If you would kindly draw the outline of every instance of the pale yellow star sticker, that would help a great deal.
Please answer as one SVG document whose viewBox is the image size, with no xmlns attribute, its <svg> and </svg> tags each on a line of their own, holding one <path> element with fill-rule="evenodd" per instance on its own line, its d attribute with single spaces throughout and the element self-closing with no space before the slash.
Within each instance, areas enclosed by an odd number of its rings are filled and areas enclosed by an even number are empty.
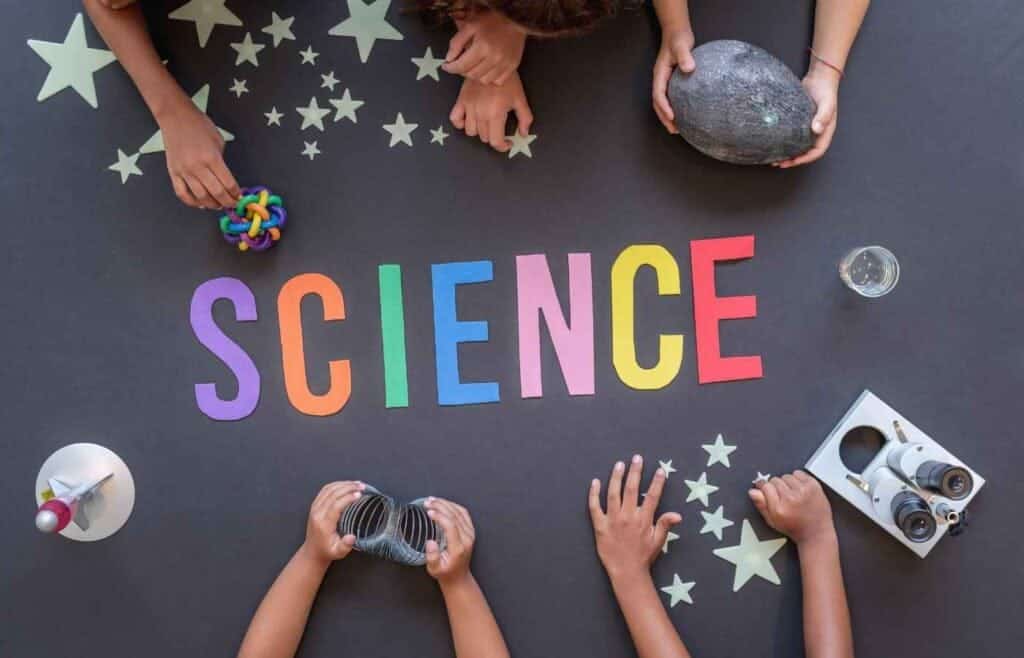
<svg viewBox="0 0 1024 658">
<path fill-rule="evenodd" d="M 674 606 L 681 601 L 690 604 L 694 604 L 690 593 L 696 582 L 682 582 L 678 575 L 674 573 L 672 585 L 660 588 L 662 592 L 669 594 L 670 598 L 670 608 Z"/>
<path fill-rule="evenodd" d="M 417 69 L 416 81 L 426 77 L 430 77 L 436 81 L 439 81 L 439 68 L 445 61 L 444 59 L 434 58 L 431 47 L 428 46 L 423 57 L 414 57 L 410 60 L 416 65 Z"/>
<path fill-rule="evenodd" d="M 673 460 L 661 461 L 659 459 L 659 466 L 663 471 L 665 473 L 666 479 L 673 473 L 677 471 L 673 466 Z"/>
<path fill-rule="evenodd" d="M 294 20 L 294 16 L 283 20 L 276 12 L 272 12 L 272 21 L 270 25 L 262 28 L 261 32 L 271 35 L 273 40 L 273 47 L 278 47 L 283 40 L 295 40 L 295 37 L 291 30 L 291 26 Z"/>
<path fill-rule="evenodd" d="M 532 159 L 532 154 L 530 145 L 536 140 L 537 136 L 532 134 L 526 135 L 521 135 L 517 132 L 511 135 L 506 135 L 506 139 L 511 143 L 511 148 L 508 153 L 509 160 L 516 155 L 521 153 L 527 157 Z"/>
<path fill-rule="evenodd" d="M 335 76 L 333 71 L 332 71 L 325 75 L 321 74 L 322 81 L 321 88 L 327 88 L 333 92 L 335 86 L 340 82 Z"/>
<path fill-rule="evenodd" d="M 391 135 L 389 147 L 393 147 L 400 142 L 412 147 L 411 133 L 418 127 L 418 124 L 409 124 L 405 122 L 403 115 L 399 112 L 394 123 L 390 124 L 384 124 L 383 127 Z"/>
<path fill-rule="evenodd" d="M 311 46 L 307 46 L 307 47 L 304 51 L 300 51 L 299 53 L 302 60 L 302 64 L 309 64 L 315 66 L 316 60 L 319 54 L 312 50 Z"/>
<path fill-rule="evenodd" d="M 275 125 L 279 126 L 281 125 L 280 120 L 284 115 L 276 110 L 276 106 L 273 106 L 270 112 L 263 114 L 267 119 L 267 126 Z"/>
<path fill-rule="evenodd" d="M 390 24 L 386 20 L 386 15 L 392 0 L 375 0 L 368 4 L 360 0 L 346 0 L 350 17 L 329 30 L 328 34 L 334 36 L 343 36 L 355 38 L 360 59 L 363 63 L 367 62 L 376 39 L 391 40 L 402 40 L 403 36 Z"/>
<path fill-rule="evenodd" d="M 321 153 L 317 146 L 318 142 L 316 141 L 311 143 L 303 142 L 305 147 L 300 155 L 307 156 L 312 161 L 315 157 Z"/>
<path fill-rule="evenodd" d="M 717 491 L 718 487 L 707 483 L 706 471 L 696 481 L 688 480 L 683 480 L 690 491 L 686 499 L 687 503 L 698 499 L 705 507 L 709 505 L 708 496 Z"/>
<path fill-rule="evenodd" d="M 93 76 L 93 73 L 115 61 L 115 56 L 109 50 L 89 48 L 87 43 L 82 13 L 78 13 L 72 23 L 62 43 L 43 41 L 32 39 L 27 40 L 28 46 L 50 66 L 50 70 L 37 96 L 37 101 L 42 101 L 71 86 L 92 108 L 99 108 Z"/>
<path fill-rule="evenodd" d="M 724 442 L 722 434 L 718 434 L 713 444 L 703 444 L 702 448 L 710 455 L 706 466 L 710 467 L 716 463 L 721 463 L 727 468 L 731 467 L 729 455 L 736 450 L 736 446 L 727 445 Z"/>
<path fill-rule="evenodd" d="M 132 155 L 125 154 L 121 149 L 117 149 L 117 153 L 118 161 L 107 168 L 120 174 L 122 184 L 125 184 L 128 179 L 131 175 L 136 175 L 140 176 L 144 173 L 138 168 L 137 163 L 140 153 L 136 153 Z"/>
<path fill-rule="evenodd" d="M 337 110 L 333 121 L 337 122 L 344 118 L 350 119 L 352 123 L 357 123 L 356 110 L 364 105 L 364 101 L 351 99 L 350 90 L 346 88 L 341 99 L 329 99 L 328 102 Z"/>
<path fill-rule="evenodd" d="M 196 23 L 197 34 L 200 47 L 205 47 L 213 30 L 216 25 L 241 26 L 242 22 L 237 16 L 225 7 L 226 0 L 191 0 L 169 14 L 169 18 L 176 20 L 191 21 Z"/>
<path fill-rule="evenodd" d="M 330 114 L 332 110 L 319 107 L 316 97 L 312 97 L 308 107 L 297 107 L 296 110 L 303 118 L 300 130 L 304 130 L 309 127 L 314 126 L 324 132 L 323 117 Z"/>
<path fill-rule="evenodd" d="M 669 542 L 679 539 L 679 535 L 671 531 L 668 531 L 665 541 L 661 549 L 662 553 L 667 554 L 669 549 Z"/>
<path fill-rule="evenodd" d="M 244 94 L 249 92 L 247 85 L 247 81 L 243 79 L 244 80 L 233 79 L 233 84 L 228 90 L 235 94 L 238 99 Z"/>
<path fill-rule="evenodd" d="M 777 585 L 782 583 L 770 560 L 772 556 L 780 550 L 787 540 L 783 538 L 764 541 L 759 540 L 753 530 L 749 521 L 744 519 L 742 524 L 740 544 L 734 546 L 716 549 L 712 552 L 717 556 L 735 565 L 736 569 L 734 577 L 733 592 L 737 591 L 755 575 Z"/>
<path fill-rule="evenodd" d="M 259 63 L 256 55 L 265 48 L 265 45 L 256 43 L 252 41 L 251 34 L 247 32 L 241 42 L 233 43 L 230 44 L 231 48 L 235 50 L 237 54 L 235 65 L 237 66 L 245 62 L 251 63 L 254 67 L 258 67 Z"/>
<path fill-rule="evenodd" d="M 432 137 L 430 143 L 436 143 L 443 146 L 444 144 L 444 140 L 450 135 L 444 131 L 443 126 L 440 126 L 436 129 L 431 129 L 430 132 Z"/>
<path fill-rule="evenodd" d="M 771 476 L 770 474 L 764 474 L 759 471 L 758 470 L 756 478 L 751 483 L 756 486 L 759 483 L 766 483 L 770 480 Z"/>
<path fill-rule="evenodd" d="M 148 139 L 139 149 L 139 153 L 146 154 L 164 151 L 165 147 L 164 145 L 162 131 L 158 130 L 155 134 Z M 206 115 L 210 88 L 210 84 L 206 84 L 198 90 L 192 98 L 193 104 L 202 112 Z M 226 143 L 234 140 L 234 136 L 230 133 L 218 127 L 218 131 Z"/>
<path fill-rule="evenodd" d="M 723 529 L 734 525 L 734 522 L 725 518 L 724 515 L 723 506 L 721 504 L 714 513 L 709 513 L 702 510 L 700 512 L 704 520 L 704 524 L 700 531 L 701 534 L 713 533 L 717 540 L 721 541 Z"/>
</svg>

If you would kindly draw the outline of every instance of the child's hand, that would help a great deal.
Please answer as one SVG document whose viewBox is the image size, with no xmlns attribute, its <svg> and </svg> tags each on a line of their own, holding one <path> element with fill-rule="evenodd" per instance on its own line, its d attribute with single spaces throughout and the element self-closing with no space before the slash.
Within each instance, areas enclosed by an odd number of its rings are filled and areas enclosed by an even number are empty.
<svg viewBox="0 0 1024 658">
<path fill-rule="evenodd" d="M 224 141 L 213 122 L 188 100 L 160 117 L 159 123 L 165 144 L 167 166 L 176 195 L 185 204 L 193 207 L 213 209 L 231 207 L 236 203 L 241 193 L 239 186 L 223 160 Z"/>
<path fill-rule="evenodd" d="M 356 540 L 355 536 L 350 534 L 343 537 L 338 534 L 338 524 L 342 513 L 351 503 L 360 498 L 365 487 L 364 483 L 353 481 L 341 481 L 325 485 L 312 503 L 307 523 L 306 538 L 301 550 L 320 562 L 327 563 L 344 558 L 351 552 Z"/>
<path fill-rule="evenodd" d="M 449 49 L 445 57 L 446 63 L 441 67 L 448 73 L 460 75 L 484 84 L 503 85 L 519 66 L 523 53 L 526 36 L 525 31 L 496 10 L 476 14 L 468 20 L 459 22 L 457 32 L 450 41 Z"/>
<path fill-rule="evenodd" d="M 664 486 L 666 477 L 663 469 L 657 468 L 644 501 L 639 502 L 639 491 L 642 473 L 642 458 L 637 454 L 633 458 L 623 490 L 623 476 L 626 467 L 621 461 L 615 464 L 609 481 L 607 499 L 607 512 L 602 511 L 600 500 L 601 483 L 597 478 L 592 481 L 589 492 L 589 506 L 595 533 L 597 552 L 609 576 L 630 575 L 640 572 L 647 572 L 662 548 L 670 528 L 682 520 L 682 516 L 674 512 L 663 513 L 655 524 L 654 517 Z"/>
<path fill-rule="evenodd" d="M 798 545 L 834 532 L 831 509 L 828 501 L 818 481 L 803 471 L 798 469 L 794 473 L 772 478 L 767 482 L 758 482 L 755 489 L 751 489 L 748 493 L 755 506 L 770 526 L 779 532 L 788 536 Z"/>
<path fill-rule="evenodd" d="M 819 159 L 824 155 L 830 145 L 837 126 L 838 112 L 838 95 L 839 77 L 838 73 L 821 65 L 809 71 L 803 80 L 803 86 L 818 108 L 812 121 L 812 130 L 816 137 L 815 145 L 805 153 L 789 160 L 773 163 L 778 168 L 788 168 L 809 163 Z"/>
<path fill-rule="evenodd" d="M 428 516 L 442 528 L 445 534 L 446 545 L 444 551 L 440 551 L 438 543 L 432 540 L 427 541 L 425 547 L 427 572 L 441 584 L 457 581 L 470 574 L 470 563 L 475 537 L 475 529 L 468 511 L 461 506 L 444 499 L 429 497 L 424 506 L 428 509 Z"/>
<path fill-rule="evenodd" d="M 677 135 L 678 130 L 674 122 L 674 114 L 667 96 L 669 80 L 676 66 L 685 73 L 692 73 L 695 69 L 695 62 L 691 53 L 694 43 L 694 35 L 688 24 L 686 27 L 672 28 L 663 27 L 662 42 L 653 70 L 653 80 L 652 97 L 654 110 L 667 131 Z"/>
<path fill-rule="evenodd" d="M 502 85 L 487 85 L 468 79 L 464 81 L 458 98 L 450 114 L 450 120 L 457 129 L 462 130 L 469 136 L 478 136 L 480 140 L 500 152 L 506 152 L 511 148 L 505 138 L 506 125 L 509 112 L 515 111 L 519 135 L 528 135 L 533 119 L 518 72 L 514 72 Z"/>
</svg>

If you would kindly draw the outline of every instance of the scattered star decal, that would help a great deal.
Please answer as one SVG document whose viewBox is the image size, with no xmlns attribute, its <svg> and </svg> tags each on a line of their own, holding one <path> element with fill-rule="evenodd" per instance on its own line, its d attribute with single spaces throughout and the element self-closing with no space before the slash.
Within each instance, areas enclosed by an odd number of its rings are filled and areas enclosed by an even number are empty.
<svg viewBox="0 0 1024 658">
<path fill-rule="evenodd" d="M 169 19 L 195 22 L 199 44 L 201 48 L 205 47 L 215 26 L 219 25 L 234 26 L 241 26 L 242 22 L 238 17 L 225 7 L 226 0 L 191 0 L 169 14 Z"/>
<path fill-rule="evenodd" d="M 125 184 L 128 179 L 131 175 L 136 175 L 140 176 L 144 174 L 137 165 L 138 158 L 141 154 L 138 152 L 132 155 L 125 154 L 121 149 L 117 149 L 117 153 L 118 161 L 108 167 L 109 170 L 114 171 L 120 174 L 122 184 Z"/>
<path fill-rule="evenodd" d="M 729 455 L 736 450 L 736 446 L 731 446 L 724 443 L 722 434 L 718 434 L 713 444 L 703 444 L 702 447 L 709 455 L 707 466 L 709 467 L 717 463 L 721 463 L 727 468 L 731 467 Z"/>
<path fill-rule="evenodd" d="M 717 556 L 731 563 L 736 565 L 733 587 L 733 592 L 737 591 L 755 575 L 777 585 L 782 583 L 770 560 L 773 555 L 779 551 L 786 542 L 786 538 L 780 538 L 764 541 L 759 540 L 753 530 L 749 521 L 744 518 L 742 526 L 740 544 L 734 546 L 716 549 L 712 552 Z"/>
<path fill-rule="evenodd" d="M 386 20 L 386 15 L 392 0 L 376 0 L 368 4 L 360 0 L 346 0 L 350 17 L 330 29 L 328 35 L 350 37 L 355 39 L 360 59 L 363 63 L 367 62 L 376 40 L 402 40 L 403 36 L 390 24 Z"/>
<path fill-rule="evenodd" d="M 301 57 L 302 64 L 306 64 L 315 65 L 316 59 L 320 54 L 312 50 L 311 46 L 307 46 L 307 48 L 299 53 Z"/>
<path fill-rule="evenodd" d="M 279 126 L 281 125 L 280 120 L 284 115 L 277 110 L 276 106 L 273 106 L 270 112 L 263 114 L 267 119 L 267 126 L 275 125 Z"/>
<path fill-rule="evenodd" d="M 299 130 L 304 130 L 310 127 L 314 126 L 321 131 L 324 131 L 323 117 L 330 114 L 331 110 L 319 107 L 316 97 L 312 97 L 308 106 L 295 108 L 297 112 L 301 115 L 303 119 Z"/>
<path fill-rule="evenodd" d="M 155 134 L 148 139 L 139 149 L 139 153 L 146 154 L 164 151 L 164 145 L 162 131 L 158 130 Z M 210 85 L 206 84 L 198 90 L 191 100 L 196 107 L 206 115 L 210 89 Z M 230 133 L 218 127 L 218 131 L 226 143 L 234 140 L 234 136 Z"/>
<path fill-rule="evenodd" d="M 669 608 L 673 607 L 681 601 L 689 604 L 693 604 L 690 592 L 695 585 L 695 582 L 682 582 L 678 575 L 674 573 L 672 585 L 660 588 L 662 592 L 669 594 L 670 598 Z"/>
<path fill-rule="evenodd" d="M 357 123 L 356 110 L 364 105 L 364 101 L 351 99 L 350 90 L 346 88 L 341 99 L 329 99 L 328 102 L 335 108 L 336 112 L 334 118 L 334 122 L 338 122 L 343 118 L 348 118 L 352 123 Z"/>
<path fill-rule="evenodd" d="M 243 79 L 244 80 L 233 79 L 233 83 L 229 89 L 233 93 L 239 98 L 244 94 L 249 92 L 247 85 L 247 81 Z"/>
<path fill-rule="evenodd" d="M 719 490 L 718 487 L 707 483 L 706 471 L 696 481 L 688 480 L 683 480 L 690 491 L 686 499 L 687 504 L 688 503 L 698 499 L 705 507 L 709 505 L 708 496 Z"/>
<path fill-rule="evenodd" d="M 724 515 L 723 506 L 721 504 L 714 513 L 709 513 L 702 510 L 700 512 L 704 520 L 704 524 L 700 531 L 701 534 L 713 533 L 717 540 L 721 541 L 723 529 L 734 525 L 734 522 L 725 518 Z"/>
<path fill-rule="evenodd" d="M 506 135 L 506 139 L 510 142 L 512 146 L 508 153 L 508 158 L 510 159 L 520 153 L 531 159 L 532 155 L 530 145 L 536 140 L 537 136 L 532 134 L 524 136 L 520 135 L 517 132 L 511 135 Z"/>
<path fill-rule="evenodd" d="M 389 147 L 393 147 L 399 143 L 403 143 L 409 146 L 413 146 L 411 134 L 418 126 L 418 124 L 409 124 L 405 122 L 402 113 L 399 112 L 394 123 L 390 124 L 384 124 L 383 128 L 391 135 Z"/>
<path fill-rule="evenodd" d="M 667 554 L 669 549 L 669 542 L 679 539 L 679 535 L 671 531 L 669 531 L 666 536 L 666 538 L 661 550 L 663 554 Z"/>
<path fill-rule="evenodd" d="M 99 108 L 93 76 L 93 73 L 115 61 L 115 56 L 109 50 L 89 48 L 87 44 L 82 13 L 78 13 L 70 26 L 64 41 L 60 43 L 29 39 L 26 44 L 51 67 L 37 96 L 37 101 L 43 101 L 69 87 L 75 90 L 81 98 L 94 108 Z"/>
<path fill-rule="evenodd" d="M 431 47 L 428 46 L 423 57 L 415 57 L 411 58 L 412 63 L 416 65 L 417 69 L 416 79 L 417 81 L 425 77 L 429 77 L 439 82 L 439 68 L 445 61 L 444 59 L 434 58 Z"/>
<path fill-rule="evenodd" d="M 306 156 L 312 161 L 315 157 L 321 153 L 317 145 L 319 142 L 315 141 L 311 143 L 304 141 L 304 148 L 301 155 Z"/>
<path fill-rule="evenodd" d="M 673 473 L 677 471 L 673 466 L 673 460 L 661 461 L 659 459 L 659 466 L 663 471 L 665 473 L 666 479 Z"/>
<path fill-rule="evenodd" d="M 257 57 L 258 53 L 263 50 L 266 46 L 252 41 L 251 34 L 247 32 L 241 42 L 231 43 L 230 46 L 237 54 L 235 65 L 238 66 L 245 62 L 251 63 L 254 67 L 258 67 L 259 63 Z"/>
<path fill-rule="evenodd" d="M 752 482 L 755 486 L 759 483 L 766 483 L 770 480 L 771 476 L 770 474 L 764 474 L 759 471 L 758 470 L 756 478 Z"/>
<path fill-rule="evenodd" d="M 290 29 L 294 21 L 294 17 L 290 17 L 286 19 L 282 19 L 276 12 L 272 12 L 272 20 L 271 24 L 263 28 L 261 32 L 272 36 L 272 43 L 275 48 L 278 47 L 283 40 L 295 40 L 295 36 Z"/>
<path fill-rule="evenodd" d="M 321 74 L 322 81 L 321 88 L 327 88 L 333 92 L 335 86 L 340 82 L 335 76 L 333 71 L 332 71 L 325 75 Z"/>
<path fill-rule="evenodd" d="M 444 140 L 450 135 L 444 131 L 443 126 L 440 126 L 436 129 L 430 129 L 431 139 L 430 143 L 436 143 L 443 146 L 444 144 Z"/>
</svg>

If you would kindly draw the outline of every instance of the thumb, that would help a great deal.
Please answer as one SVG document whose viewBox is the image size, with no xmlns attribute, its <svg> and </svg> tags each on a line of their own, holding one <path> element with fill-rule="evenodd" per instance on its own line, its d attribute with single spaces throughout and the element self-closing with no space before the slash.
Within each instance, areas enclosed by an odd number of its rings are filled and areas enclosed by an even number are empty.
<svg viewBox="0 0 1024 658">
<path fill-rule="evenodd" d="M 425 545 L 425 552 L 426 564 L 428 571 L 433 571 L 439 568 L 440 564 L 440 550 L 437 542 L 433 540 L 428 540 Z"/>
<path fill-rule="evenodd" d="M 681 71 L 688 74 L 693 72 L 696 68 L 696 64 L 691 52 L 688 48 L 678 48 L 675 54 L 678 66 Z"/>
<path fill-rule="evenodd" d="M 472 39 L 474 31 L 471 26 L 464 26 L 459 29 L 449 42 L 449 48 L 444 58 L 446 63 L 450 63 L 455 59 L 460 56 L 468 44 Z"/>
<path fill-rule="evenodd" d="M 655 525 L 655 542 L 659 547 L 664 543 L 670 528 L 682 521 L 682 516 L 674 512 L 666 512 L 659 517 Z"/>
<path fill-rule="evenodd" d="M 340 538 L 340 541 L 334 546 L 334 553 L 337 559 L 343 558 L 351 552 L 356 542 L 356 537 L 352 534 L 348 534 Z"/>
<path fill-rule="evenodd" d="M 764 495 L 759 489 L 749 489 L 748 495 L 755 506 L 762 515 L 766 514 L 767 504 Z"/>
<path fill-rule="evenodd" d="M 836 102 L 831 98 L 820 103 L 812 122 L 812 131 L 818 135 L 822 134 L 835 118 L 836 108 Z"/>
</svg>

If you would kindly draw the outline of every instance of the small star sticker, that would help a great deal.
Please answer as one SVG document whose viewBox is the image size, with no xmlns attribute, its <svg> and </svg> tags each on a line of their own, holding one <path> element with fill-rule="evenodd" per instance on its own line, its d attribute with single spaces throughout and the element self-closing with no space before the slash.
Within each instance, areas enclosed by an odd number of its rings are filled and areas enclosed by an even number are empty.
<svg viewBox="0 0 1024 658">
<path fill-rule="evenodd" d="M 228 90 L 235 94 L 237 98 L 240 98 L 244 93 L 248 93 L 249 91 L 247 87 L 247 81 L 243 80 L 233 79 L 233 84 Z"/>
<path fill-rule="evenodd" d="M 756 485 L 759 483 L 766 483 L 770 480 L 771 476 L 770 474 L 764 474 L 759 471 L 758 470 L 756 478 L 752 482 L 752 484 Z"/>
<path fill-rule="evenodd" d="M 427 48 L 423 57 L 414 57 L 410 59 L 417 67 L 416 81 L 426 77 L 430 77 L 436 81 L 440 81 L 438 72 L 439 68 L 445 61 L 444 59 L 435 58 L 430 47 Z"/>
<path fill-rule="evenodd" d="M 662 547 L 662 553 L 668 554 L 669 544 L 670 542 L 678 539 L 679 535 L 673 532 L 669 531 L 666 536 L 666 539 Z"/>
<path fill-rule="evenodd" d="M 673 466 L 673 460 L 661 461 L 659 459 L 659 466 L 663 471 L 665 473 L 666 479 L 673 473 L 677 471 Z"/>
<path fill-rule="evenodd" d="M 704 524 L 699 534 L 713 533 L 718 541 L 722 541 L 722 530 L 735 524 L 733 522 L 725 518 L 722 505 L 720 505 L 714 513 L 709 513 L 702 510 L 700 512 L 704 520 Z"/>
<path fill-rule="evenodd" d="M 82 14 L 78 13 L 72 23 L 62 43 L 43 41 L 31 39 L 27 41 L 28 46 L 51 67 L 37 96 L 37 101 L 42 101 L 69 87 L 73 88 L 92 108 L 98 108 L 98 103 L 93 75 L 97 71 L 115 61 L 115 55 L 108 50 L 88 48 Z"/>
<path fill-rule="evenodd" d="M 530 146 L 536 139 L 536 135 L 530 135 L 522 136 L 517 132 L 511 135 L 507 135 L 506 138 L 512 145 L 508 153 L 509 159 L 520 153 L 531 159 L 532 157 Z"/>
<path fill-rule="evenodd" d="M 321 88 L 327 88 L 333 92 L 335 86 L 340 82 L 335 76 L 333 71 L 332 71 L 325 75 L 321 74 L 322 81 Z"/>
<path fill-rule="evenodd" d="M 303 130 L 309 127 L 314 126 L 321 131 L 324 131 L 323 117 L 331 113 L 331 109 L 320 108 L 315 97 L 312 97 L 310 103 L 307 107 L 296 107 L 296 111 L 304 118 L 299 130 Z"/>
<path fill-rule="evenodd" d="M 753 530 L 749 521 L 744 519 L 742 524 L 740 544 L 714 550 L 713 554 L 737 566 L 734 577 L 733 592 L 737 591 L 755 575 L 777 585 L 782 583 L 770 560 L 772 556 L 780 550 L 787 540 L 783 538 L 764 541 L 759 540 Z"/>
<path fill-rule="evenodd" d="M 391 135 L 389 147 L 393 147 L 400 142 L 412 147 L 411 133 L 418 127 L 418 124 L 409 124 L 405 122 L 402 113 L 399 112 L 394 123 L 390 124 L 384 124 L 383 127 Z"/>
<path fill-rule="evenodd" d="M 307 46 L 307 48 L 299 53 L 302 59 L 302 64 L 306 64 L 315 65 L 319 53 L 314 52 L 310 46 Z"/>
<path fill-rule="evenodd" d="M 195 22 L 196 26 L 199 44 L 201 48 L 205 47 L 213 30 L 216 25 L 241 26 L 243 22 L 225 6 L 227 0 L 191 0 L 169 14 L 170 19 Z"/>
<path fill-rule="evenodd" d="M 356 110 L 360 108 L 365 101 L 352 99 L 349 89 L 346 88 L 341 99 L 329 99 L 328 102 L 337 110 L 333 121 L 337 122 L 344 118 L 350 119 L 352 123 L 357 123 Z"/>
<path fill-rule="evenodd" d="M 131 175 L 144 175 L 137 165 L 137 161 L 140 155 L 138 152 L 132 155 L 128 155 L 118 148 L 117 153 L 118 161 L 108 167 L 108 169 L 119 173 L 121 177 L 122 184 L 125 184 L 128 179 Z"/>
<path fill-rule="evenodd" d="M 235 63 L 236 67 L 244 62 L 250 62 L 254 67 L 258 67 L 259 63 L 256 55 L 265 48 L 265 45 L 256 43 L 252 41 L 251 34 L 247 32 L 244 37 L 243 41 L 230 44 L 231 48 L 236 51 L 237 55 Z"/>
<path fill-rule="evenodd" d="M 280 120 L 284 115 L 276 110 L 276 106 L 273 106 L 270 112 L 263 114 L 267 119 L 267 126 L 275 125 L 279 126 L 281 125 Z"/>
<path fill-rule="evenodd" d="M 706 472 L 701 474 L 697 481 L 685 480 L 684 481 L 690 492 L 686 499 L 687 503 L 698 499 L 705 507 L 708 506 L 708 496 L 718 490 L 718 487 L 707 483 Z"/>
<path fill-rule="evenodd" d="M 677 573 L 673 577 L 673 582 L 670 586 L 662 587 L 661 591 L 670 595 L 670 608 L 674 606 L 681 601 L 689 604 L 693 604 L 690 592 L 695 585 L 695 582 L 682 582 Z"/>
<path fill-rule="evenodd" d="M 315 141 L 311 143 L 303 142 L 305 147 L 301 153 L 301 155 L 306 156 L 312 161 L 315 157 L 321 153 L 317 145 L 319 142 Z"/>
<path fill-rule="evenodd" d="M 362 0 L 346 0 L 350 17 L 329 30 L 328 34 L 332 36 L 345 36 L 355 38 L 360 59 L 363 63 L 367 62 L 376 39 L 393 40 L 402 40 L 403 36 L 390 24 L 386 20 L 386 15 L 392 0 L 376 0 L 370 3 L 366 3 Z"/>
<path fill-rule="evenodd" d="M 736 450 L 736 446 L 725 445 L 722 434 L 718 434 L 714 444 L 703 444 L 702 448 L 710 455 L 706 466 L 710 467 L 716 463 L 721 463 L 727 468 L 731 467 L 729 459 L 729 455 Z"/>
<path fill-rule="evenodd" d="M 295 37 L 291 30 L 291 26 L 294 20 L 294 16 L 283 20 L 276 12 L 272 12 L 272 20 L 271 24 L 261 29 L 261 31 L 272 36 L 273 40 L 273 47 L 278 47 L 282 40 L 295 40 Z"/>
<path fill-rule="evenodd" d="M 440 126 L 436 129 L 430 129 L 431 139 L 430 143 L 436 143 L 443 146 L 444 144 L 444 140 L 450 135 L 444 131 L 443 126 Z"/>
</svg>

